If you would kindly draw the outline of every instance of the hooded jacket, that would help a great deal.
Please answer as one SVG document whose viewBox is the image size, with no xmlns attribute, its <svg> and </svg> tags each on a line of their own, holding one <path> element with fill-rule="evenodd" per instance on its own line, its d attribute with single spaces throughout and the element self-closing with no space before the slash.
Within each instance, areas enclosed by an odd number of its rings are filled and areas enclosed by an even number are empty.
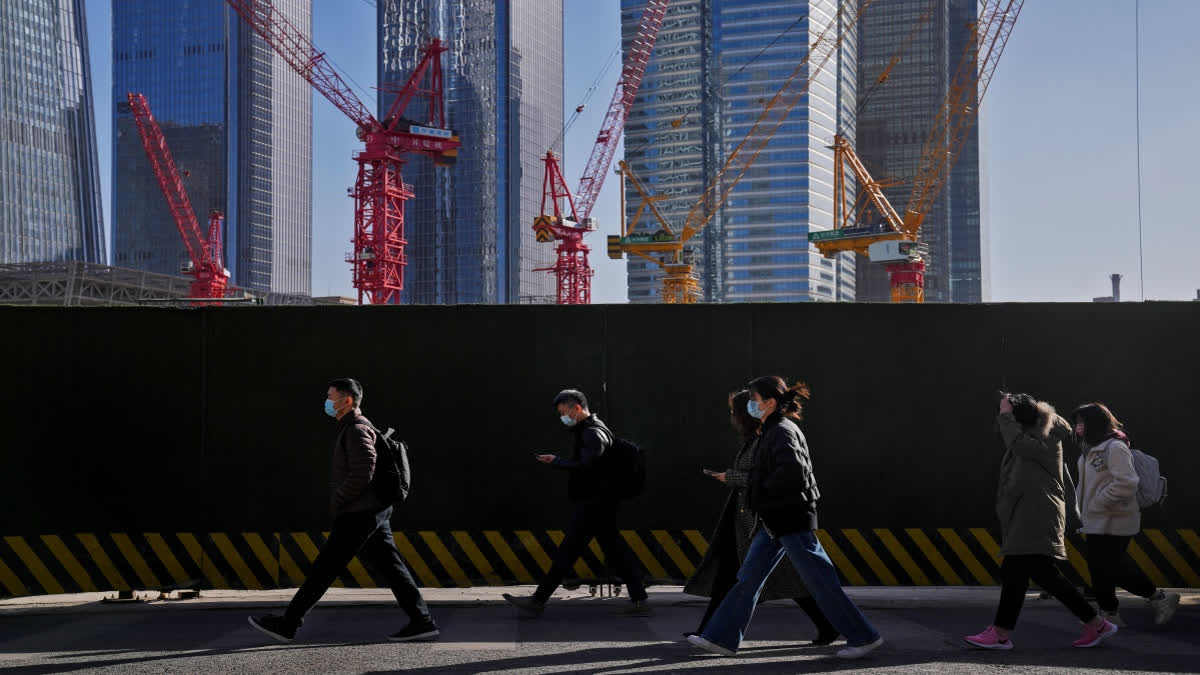
<svg viewBox="0 0 1200 675">
<path fill-rule="evenodd" d="M 1026 426 L 1017 421 L 1011 412 L 999 413 L 997 423 L 1005 451 L 1001 462 L 996 503 L 996 510 L 1001 526 L 1002 538 L 1001 555 L 1046 555 L 1065 560 L 1065 492 L 1063 476 L 1062 441 L 1070 437 L 1072 431 L 1068 423 L 1046 402 L 1038 402 L 1037 407 L 1038 416 L 1033 424 Z"/>
<path fill-rule="evenodd" d="M 1139 482 L 1139 478 L 1133 465 L 1132 454 L 1127 436 L 1117 432 L 1094 446 L 1083 445 L 1078 464 L 1079 483 L 1077 495 L 1083 534 L 1134 536 L 1140 531 L 1140 511 L 1136 498 Z"/>
</svg>

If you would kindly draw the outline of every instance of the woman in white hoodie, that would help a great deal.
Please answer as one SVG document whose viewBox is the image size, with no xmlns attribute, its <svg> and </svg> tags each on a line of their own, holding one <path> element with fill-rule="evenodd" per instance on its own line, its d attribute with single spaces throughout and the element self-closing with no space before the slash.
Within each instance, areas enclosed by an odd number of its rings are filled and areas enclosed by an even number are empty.
<svg viewBox="0 0 1200 675">
<path fill-rule="evenodd" d="M 1141 529 L 1140 510 L 1136 497 L 1139 479 L 1134 467 L 1130 442 L 1112 412 L 1101 403 L 1090 403 L 1077 408 L 1071 415 L 1082 452 L 1078 464 L 1077 500 L 1087 546 L 1087 561 L 1097 602 L 1104 617 L 1119 626 L 1126 626 L 1118 613 L 1117 586 L 1148 600 L 1154 611 L 1154 622 L 1159 625 L 1167 623 L 1173 616 L 1180 602 L 1180 594 L 1165 592 L 1155 586 L 1126 553 L 1129 542 Z"/>
</svg>

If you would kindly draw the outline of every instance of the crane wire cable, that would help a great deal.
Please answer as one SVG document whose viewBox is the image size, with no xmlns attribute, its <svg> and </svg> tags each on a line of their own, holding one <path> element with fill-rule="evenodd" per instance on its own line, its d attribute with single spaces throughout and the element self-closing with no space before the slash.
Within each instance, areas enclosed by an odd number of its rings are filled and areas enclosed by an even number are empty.
<svg viewBox="0 0 1200 675">
<path fill-rule="evenodd" d="M 1139 277 L 1141 300 L 1145 302 L 1143 241 L 1142 192 L 1141 128 L 1140 123 L 1140 35 L 1141 17 L 1140 8 L 1141 0 L 1135 0 L 1135 118 L 1137 161 L 1137 187 L 1138 231 Z"/>
<path fill-rule="evenodd" d="M 619 37 L 617 42 L 606 61 L 588 89 L 587 89 L 583 98 L 577 106 L 576 110 L 564 125 L 559 134 L 550 146 L 552 153 L 565 138 L 566 134 L 580 118 L 582 110 L 592 98 L 614 63 L 621 50 L 622 41 Z"/>
</svg>

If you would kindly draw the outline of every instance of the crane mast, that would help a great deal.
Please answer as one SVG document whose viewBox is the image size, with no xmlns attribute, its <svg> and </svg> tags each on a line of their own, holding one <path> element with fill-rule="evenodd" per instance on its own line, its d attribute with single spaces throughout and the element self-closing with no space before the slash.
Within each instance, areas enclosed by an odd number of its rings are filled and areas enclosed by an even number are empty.
<svg viewBox="0 0 1200 675">
<path fill-rule="evenodd" d="M 359 169 L 351 195 L 354 201 L 353 251 L 347 256 L 360 304 L 398 304 L 404 284 L 404 269 L 406 265 L 405 202 L 415 196 L 410 185 L 403 183 L 401 171 L 410 153 L 430 156 L 439 166 L 453 163 L 462 144 L 455 132 L 445 126 L 441 57 L 448 49 L 437 39 L 423 49 L 421 60 L 395 98 L 383 120 L 376 119 L 319 49 L 268 0 L 226 0 L 227 4 L 300 76 L 357 125 L 356 135 L 365 145 L 354 157 Z M 430 100 L 423 123 L 405 118 L 409 104 L 420 95 Z"/>
<path fill-rule="evenodd" d="M 901 216 L 891 205 L 847 141 L 840 136 L 835 137 L 835 230 L 809 233 L 809 240 L 827 257 L 847 250 L 868 256 L 871 261 L 885 263 L 890 278 L 892 302 L 924 303 L 924 281 L 926 265 L 918 235 L 926 217 L 944 186 L 978 116 L 978 110 L 1025 0 L 986 0 L 976 21 L 968 25 L 969 37 L 944 100 L 938 111 L 922 151 L 922 160 L 917 171 L 908 205 Z M 884 222 L 874 225 L 852 222 L 845 205 L 848 201 L 845 183 L 837 180 L 848 164 L 856 175 L 863 194 L 882 216 Z"/>
<path fill-rule="evenodd" d="M 638 29 L 623 63 L 622 72 L 573 199 L 563 180 L 560 162 L 551 149 L 543 158 L 545 172 L 541 215 L 535 218 L 533 229 L 539 242 L 558 242 L 555 265 L 535 270 L 555 273 L 557 283 L 556 304 L 590 304 L 590 284 L 594 271 L 587 260 L 590 247 L 583 243 L 584 234 L 595 229 L 590 215 L 611 165 L 626 122 L 652 53 L 668 4 L 668 0 L 649 0 L 641 16 Z M 561 199 L 566 199 L 570 206 L 570 221 L 566 220 L 560 209 Z M 547 212 L 546 203 L 548 199 L 553 202 L 553 214 Z"/>
</svg>

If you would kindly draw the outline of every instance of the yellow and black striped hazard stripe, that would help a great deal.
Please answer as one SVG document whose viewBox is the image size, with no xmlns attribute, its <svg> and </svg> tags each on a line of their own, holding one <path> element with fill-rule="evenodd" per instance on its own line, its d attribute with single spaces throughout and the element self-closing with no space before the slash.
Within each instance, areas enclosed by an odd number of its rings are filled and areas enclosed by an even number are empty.
<svg viewBox="0 0 1200 675">
<path fill-rule="evenodd" d="M 117 590 L 182 588 L 261 589 L 296 587 L 303 581 L 327 535 L 322 532 L 257 533 L 253 532 L 207 533 L 87 533 L 0 537 L 0 596 L 11 596 Z M 904 529 L 843 529 L 819 531 L 820 539 L 847 585 L 991 585 L 997 583 L 1000 560 L 997 534 L 989 529 L 910 528 Z M 421 586 L 431 587 L 532 584 L 546 570 L 565 533 L 559 530 L 455 530 L 447 531 L 395 531 L 396 545 Z M 1200 539 L 1195 530 L 1146 530 L 1131 543 L 1130 556 L 1158 586 L 1200 587 Z M 678 583 L 692 575 L 708 545 L 698 530 L 624 530 L 622 536 L 656 583 Z M 593 541 L 573 571 L 584 582 L 610 578 L 599 546 Z M 337 582 L 344 587 L 376 587 L 382 585 L 357 558 Z M 1090 583 L 1081 539 L 1068 541 L 1070 560 L 1065 569 L 1075 582 Z"/>
</svg>

